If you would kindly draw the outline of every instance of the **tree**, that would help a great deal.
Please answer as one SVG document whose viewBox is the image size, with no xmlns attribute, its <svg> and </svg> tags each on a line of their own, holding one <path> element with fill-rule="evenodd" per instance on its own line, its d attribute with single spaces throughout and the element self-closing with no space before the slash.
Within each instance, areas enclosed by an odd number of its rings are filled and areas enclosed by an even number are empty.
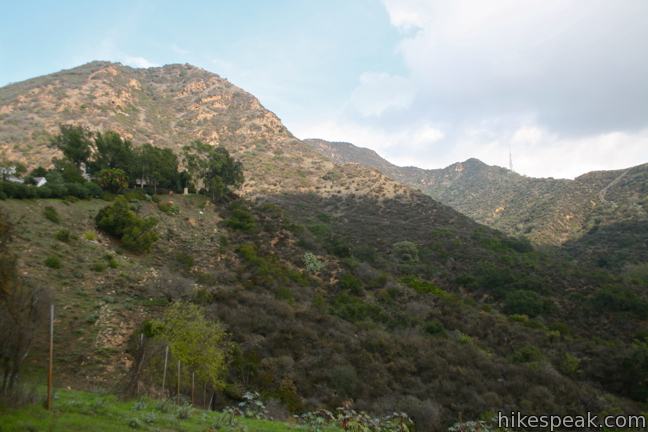
<svg viewBox="0 0 648 432">
<path fill-rule="evenodd" d="M 90 157 L 92 152 L 92 132 L 80 126 L 68 125 L 60 125 L 60 133 L 52 138 L 49 143 L 50 147 L 55 148 L 61 151 L 66 159 L 72 163 L 79 169 L 82 163 L 86 163 Z"/>
<path fill-rule="evenodd" d="M 151 217 L 143 218 L 137 215 L 135 211 L 131 209 L 128 202 L 124 197 L 121 196 L 116 198 L 113 204 L 102 209 L 98 213 L 95 218 L 95 222 L 98 229 L 108 234 L 121 240 L 124 247 L 135 252 L 144 252 L 148 250 L 158 238 L 155 228 L 157 224 L 157 220 Z"/>
<path fill-rule="evenodd" d="M 149 183 L 154 186 L 154 191 L 157 192 L 157 187 L 159 186 L 176 189 L 180 178 L 178 171 L 178 160 L 176 155 L 169 149 L 164 149 L 148 144 L 139 147 L 135 153 L 136 166 L 135 170 L 136 176 L 140 179 L 142 188 L 145 182 Z"/>
<path fill-rule="evenodd" d="M 89 164 L 92 172 L 98 172 L 107 168 L 118 168 L 129 174 L 133 169 L 135 155 L 133 150 L 131 141 L 123 139 L 118 133 L 111 131 L 103 133 L 97 133 L 94 139 L 94 147 L 95 151 L 93 161 Z"/>
<path fill-rule="evenodd" d="M 168 343 L 171 353 L 176 359 L 196 373 L 198 378 L 216 388 L 221 388 L 224 384 L 223 376 L 226 370 L 226 361 L 229 348 L 226 342 L 226 334 L 220 324 L 206 319 L 203 308 L 191 303 L 175 302 L 168 308 L 162 320 L 154 321 L 155 334 L 160 339 Z"/>
<path fill-rule="evenodd" d="M 79 167 L 70 161 L 66 159 L 53 159 L 53 167 L 52 171 L 60 174 L 61 178 L 64 183 L 83 183 L 86 181 Z"/>
<path fill-rule="evenodd" d="M 238 187 L 243 183 L 244 179 L 242 164 L 231 157 L 228 151 L 222 147 L 214 147 L 206 144 L 200 141 L 195 141 L 183 148 L 183 161 L 189 175 L 196 189 L 207 191 L 214 201 L 221 200 L 230 192 L 230 187 Z"/>
<path fill-rule="evenodd" d="M 0 368 L 2 372 L 2 379 L 0 383 L 0 393 L 4 395 L 13 389 L 17 381 L 20 370 L 30 350 L 34 338 L 35 330 L 45 315 L 47 300 L 46 292 L 29 286 L 20 279 L 17 270 L 17 257 L 11 250 L 10 244 L 12 240 L 12 227 L 5 215 L 0 214 Z"/>
<path fill-rule="evenodd" d="M 128 177 L 126 173 L 122 169 L 116 168 L 106 168 L 101 170 L 97 176 L 97 182 L 101 188 L 110 192 L 114 193 L 118 193 L 127 188 L 128 186 Z"/>
</svg>

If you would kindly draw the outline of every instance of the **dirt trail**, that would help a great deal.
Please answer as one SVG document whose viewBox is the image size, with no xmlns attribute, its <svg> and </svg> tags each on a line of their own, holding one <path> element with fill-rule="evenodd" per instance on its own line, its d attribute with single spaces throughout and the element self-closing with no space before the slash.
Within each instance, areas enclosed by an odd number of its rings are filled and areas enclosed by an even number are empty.
<svg viewBox="0 0 648 432">
<path fill-rule="evenodd" d="M 608 202 L 605 197 L 605 196 L 607 192 L 610 188 L 618 183 L 630 170 L 631 169 L 626 169 L 628 170 L 625 170 L 611 182 L 609 184 L 599 191 L 598 195 L 599 199 L 602 203 L 606 203 Z"/>
</svg>

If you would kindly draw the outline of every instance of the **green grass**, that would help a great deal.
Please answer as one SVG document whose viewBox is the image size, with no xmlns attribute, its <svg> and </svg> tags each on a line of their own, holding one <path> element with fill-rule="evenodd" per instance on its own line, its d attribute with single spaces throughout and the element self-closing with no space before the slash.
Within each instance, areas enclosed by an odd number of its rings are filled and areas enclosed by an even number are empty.
<svg viewBox="0 0 648 432">
<path fill-rule="evenodd" d="M 291 431 L 306 431 L 306 428 L 275 421 L 235 418 L 234 423 L 239 426 L 222 426 L 219 422 L 223 417 L 222 413 L 197 409 L 192 409 L 188 419 L 178 419 L 178 408 L 172 403 L 149 399 L 123 401 L 112 395 L 69 390 L 58 390 L 55 395 L 53 412 L 47 411 L 42 404 L 30 405 L 17 409 L 0 408 L 0 432 L 22 431 L 103 432 L 121 432 L 130 430 L 149 431 L 184 431 L 188 432 L 227 431 L 268 432 Z"/>
</svg>

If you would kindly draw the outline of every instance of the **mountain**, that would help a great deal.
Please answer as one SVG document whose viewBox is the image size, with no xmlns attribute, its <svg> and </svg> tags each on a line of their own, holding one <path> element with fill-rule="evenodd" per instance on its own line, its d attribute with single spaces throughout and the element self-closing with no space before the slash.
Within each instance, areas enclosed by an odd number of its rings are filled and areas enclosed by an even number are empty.
<svg viewBox="0 0 648 432">
<path fill-rule="evenodd" d="M 213 203 L 204 196 L 147 196 L 136 190 L 124 194 L 133 212 L 157 219 L 158 240 L 148 254 L 134 254 L 96 228 L 95 217 L 113 199 L 10 199 L 0 202 L 3 226 L 16 224 L 11 250 L 19 255 L 18 273 L 27 286 L 48 287 L 58 307 L 56 356 L 62 384 L 86 388 L 114 387 L 134 378 L 143 390 L 159 394 L 163 347 L 143 336 L 173 300 L 201 304 L 209 317 L 223 322 L 233 345 L 227 384 L 217 397 L 219 406 L 236 403 L 246 389 L 258 390 L 283 413 L 338 406 L 350 399 L 358 408 L 381 414 L 404 409 L 417 420 L 417 431 L 441 431 L 460 418 L 474 418 L 499 409 L 560 413 L 617 411 L 638 412 L 644 408 L 646 385 L 640 378 L 645 368 L 643 339 L 647 331 L 648 303 L 641 266 L 628 279 L 574 260 L 561 249 L 534 247 L 531 243 L 483 225 L 382 171 L 391 167 L 339 164 L 341 156 L 295 138 L 256 98 L 214 74 L 186 64 L 139 70 L 108 62 L 97 62 L 0 88 L 0 145 L 5 159 L 25 161 L 29 166 L 48 165 L 55 152 L 46 143 L 61 123 L 82 124 L 93 130 L 115 130 L 139 145 L 149 142 L 175 150 L 195 139 L 227 147 L 243 164 L 246 181 L 234 203 Z M 440 179 L 449 184 L 460 183 L 463 171 L 507 179 L 520 177 L 499 172 L 474 160 L 456 166 Z M 635 198 L 620 185 L 641 180 L 627 174 L 604 192 L 604 200 Z M 46 347 L 43 335 L 30 360 L 34 371 L 42 368 Z M 358 151 L 368 162 L 381 163 L 372 152 Z M 605 185 L 609 177 L 594 175 L 593 182 Z M 425 170 L 411 169 L 426 184 Z"/>
<path fill-rule="evenodd" d="M 648 220 L 648 163 L 622 170 L 591 172 L 571 180 L 547 178 L 530 178 L 500 167 L 486 165 L 475 158 L 453 164 L 443 169 L 422 169 L 414 167 L 399 167 L 390 163 L 371 150 L 359 148 L 351 144 L 312 139 L 305 141 L 318 151 L 337 163 L 354 163 L 375 168 L 387 176 L 421 191 L 479 222 L 515 236 L 523 236 L 539 244 L 559 245 L 568 242 L 573 243 L 604 227 L 616 224 L 637 223 L 644 227 Z M 648 239 L 642 235 L 639 244 Z"/>
</svg>

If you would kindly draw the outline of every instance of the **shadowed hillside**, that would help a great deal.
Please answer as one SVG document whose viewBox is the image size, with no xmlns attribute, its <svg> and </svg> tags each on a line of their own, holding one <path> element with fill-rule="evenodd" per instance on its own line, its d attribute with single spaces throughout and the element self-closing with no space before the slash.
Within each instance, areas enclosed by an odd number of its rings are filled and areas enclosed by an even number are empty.
<svg viewBox="0 0 648 432">
<path fill-rule="evenodd" d="M 519 175 L 504 168 L 487 165 L 476 159 L 469 159 L 442 169 L 427 170 L 413 167 L 397 167 L 370 150 L 356 147 L 348 143 L 334 143 L 321 140 L 305 140 L 315 149 L 337 163 L 354 163 L 374 168 L 391 178 L 421 191 L 477 221 L 515 236 L 523 236 L 537 243 L 557 245 L 576 240 L 592 230 L 609 224 L 630 223 L 648 220 L 648 164 L 622 170 L 587 173 L 573 180 L 546 178 L 532 178 Z"/>
</svg>

